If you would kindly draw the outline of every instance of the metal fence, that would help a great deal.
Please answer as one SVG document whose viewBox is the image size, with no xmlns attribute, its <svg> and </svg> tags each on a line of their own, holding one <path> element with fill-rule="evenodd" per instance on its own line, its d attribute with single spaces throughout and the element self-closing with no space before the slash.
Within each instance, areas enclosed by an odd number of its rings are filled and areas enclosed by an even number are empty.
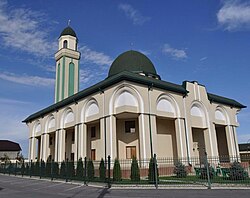
<svg viewBox="0 0 250 198">
<path fill-rule="evenodd" d="M 32 177 L 36 177 L 69 181 L 76 180 L 83 182 L 86 184 L 90 182 L 99 182 L 107 184 L 108 187 L 115 184 L 120 185 L 152 185 L 156 187 L 164 185 L 201 185 L 209 187 L 227 185 L 250 186 L 250 177 L 249 179 L 250 169 L 249 165 L 250 159 L 250 155 L 243 158 L 236 156 L 231 156 L 209 157 L 205 155 L 198 158 L 157 158 L 155 154 L 154 157 L 150 159 L 140 160 L 133 159 L 121 160 L 111 160 L 109 156 L 105 159 L 100 161 L 93 161 L 86 158 L 77 160 L 77 162 L 67 161 L 59 163 L 52 160 L 31 162 L 25 163 L 24 162 L 20 163 L 2 162 L 0 165 L 0 173 L 4 174 L 19 175 Z"/>
</svg>

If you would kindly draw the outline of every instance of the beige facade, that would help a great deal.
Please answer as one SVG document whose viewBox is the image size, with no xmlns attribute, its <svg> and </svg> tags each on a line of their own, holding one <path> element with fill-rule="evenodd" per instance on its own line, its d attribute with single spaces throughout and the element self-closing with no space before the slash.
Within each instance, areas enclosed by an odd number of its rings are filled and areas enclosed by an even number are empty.
<svg viewBox="0 0 250 198">
<path fill-rule="evenodd" d="M 238 146 L 236 135 L 236 127 L 239 125 L 236 119 L 236 115 L 239 109 L 220 104 L 210 103 L 204 86 L 202 86 L 195 82 L 187 82 L 188 95 L 184 99 L 182 95 L 157 89 L 148 90 L 148 87 L 139 84 L 123 81 L 107 89 L 89 96 L 65 107 L 54 111 L 44 117 L 32 121 L 28 124 L 30 131 L 30 152 L 29 159 L 35 160 L 36 158 L 46 160 L 49 155 L 58 162 L 67 159 L 77 159 L 87 157 L 91 158 L 91 151 L 95 150 L 95 159 L 99 160 L 109 155 L 113 158 L 127 159 L 128 147 L 135 147 L 136 151 L 136 157 L 141 159 L 150 158 L 151 154 L 150 141 L 151 136 L 153 152 L 160 158 L 171 157 L 196 157 L 204 155 L 206 149 L 208 156 L 229 155 L 239 155 Z M 129 132 L 125 131 L 125 121 L 134 121 L 136 127 Z"/>
<path fill-rule="evenodd" d="M 219 156 L 223 155 L 234 156 L 239 156 L 236 129 L 239 125 L 236 117 L 243 105 L 233 100 L 207 93 L 205 86 L 192 82 L 185 81 L 182 85 L 176 85 L 160 80 L 159 75 L 152 76 L 145 73 L 137 73 L 124 71 L 114 75 L 109 75 L 107 79 L 95 85 L 28 117 L 25 121 L 29 128 L 29 160 L 46 160 L 50 155 L 55 161 L 74 160 L 86 157 L 95 160 L 100 160 L 110 155 L 112 159 L 129 159 L 134 156 L 138 159 L 148 159 L 155 153 L 158 158 L 180 158 L 203 157 L 207 151 L 208 156 Z M 57 66 L 60 59 L 60 49 L 56 56 Z M 77 51 L 70 55 L 77 60 Z M 60 38 L 58 46 L 62 45 L 62 38 Z M 129 63 L 134 64 L 130 59 Z M 55 86 L 63 86 L 59 84 Z"/>
</svg>

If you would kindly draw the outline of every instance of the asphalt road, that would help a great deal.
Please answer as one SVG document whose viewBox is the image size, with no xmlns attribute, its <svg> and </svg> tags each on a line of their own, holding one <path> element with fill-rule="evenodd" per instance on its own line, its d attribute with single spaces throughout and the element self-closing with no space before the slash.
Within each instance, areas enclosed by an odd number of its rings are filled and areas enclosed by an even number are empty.
<svg viewBox="0 0 250 198">
<path fill-rule="evenodd" d="M 231 198 L 250 197 L 250 190 L 243 189 L 241 190 L 219 189 L 215 190 L 215 189 L 210 190 L 204 189 L 141 189 L 114 189 L 116 188 L 107 189 L 102 187 L 98 187 L 84 186 L 80 184 L 73 184 L 62 182 L 51 181 L 18 177 L 5 175 L 0 175 L 0 198 L 60 198 L 66 198 L 89 197 L 101 198 L 103 197 L 107 198 L 124 197 L 134 197 L 138 198 L 142 197 L 146 198 L 151 197 L 156 197 L 179 198 L 183 197 L 188 198 L 218 198 L 216 197 L 225 198 Z"/>
</svg>

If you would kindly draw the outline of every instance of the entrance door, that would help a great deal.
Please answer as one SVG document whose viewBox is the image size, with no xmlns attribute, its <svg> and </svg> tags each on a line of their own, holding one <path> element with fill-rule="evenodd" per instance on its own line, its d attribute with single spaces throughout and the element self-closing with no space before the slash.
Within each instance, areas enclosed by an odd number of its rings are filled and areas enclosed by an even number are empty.
<svg viewBox="0 0 250 198">
<path fill-rule="evenodd" d="M 126 149 L 126 158 L 128 159 L 132 159 L 134 156 L 136 159 L 136 146 L 127 146 Z"/>
</svg>

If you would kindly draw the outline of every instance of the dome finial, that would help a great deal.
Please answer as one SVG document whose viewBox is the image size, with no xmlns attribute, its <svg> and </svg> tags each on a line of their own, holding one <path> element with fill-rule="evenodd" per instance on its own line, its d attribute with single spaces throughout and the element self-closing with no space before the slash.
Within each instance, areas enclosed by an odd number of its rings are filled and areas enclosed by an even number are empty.
<svg viewBox="0 0 250 198">
<path fill-rule="evenodd" d="M 68 22 L 68 26 L 70 26 L 70 24 L 71 20 L 69 18 Z"/>
</svg>

